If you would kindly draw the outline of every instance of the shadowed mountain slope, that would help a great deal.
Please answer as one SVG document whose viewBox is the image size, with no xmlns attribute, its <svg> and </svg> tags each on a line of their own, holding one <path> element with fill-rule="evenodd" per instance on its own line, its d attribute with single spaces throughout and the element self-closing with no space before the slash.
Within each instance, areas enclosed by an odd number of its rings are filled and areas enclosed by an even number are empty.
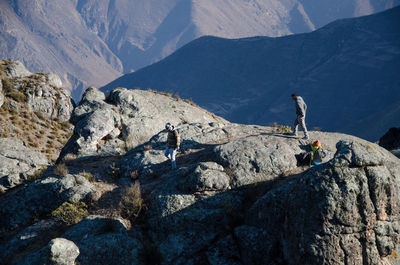
<svg viewBox="0 0 400 265">
<path fill-rule="evenodd" d="M 311 33 L 277 38 L 259 37 L 233 40 L 211 37 L 203 37 L 192 42 L 160 62 L 120 78 L 103 87 L 104 92 L 119 86 L 130 88 L 149 88 L 176 93 L 185 98 L 191 98 L 203 107 L 235 122 L 266 124 L 274 122 L 291 124 L 294 117 L 294 107 L 289 95 L 294 92 L 303 96 L 309 107 L 307 120 L 310 127 L 318 126 L 325 130 L 346 132 L 374 141 L 389 128 L 399 124 L 400 80 L 397 69 L 400 69 L 400 7 L 374 15 L 352 19 L 339 20 Z"/>
<path fill-rule="evenodd" d="M 208 35 L 230 38 L 247 37 L 259 35 L 278 36 L 311 31 L 339 18 L 352 17 L 374 13 L 395 6 L 395 0 L 345 0 L 337 1 L 333 4 L 328 0 L 320 0 L 317 4 L 309 0 L 224 0 L 218 1 L 170 0 L 166 1 L 152 0 L 111 0 L 97 1 L 93 0 L 41 1 L 18 0 L 14 1 L 0 1 L 0 58 L 7 58 L 21 61 L 33 72 L 43 71 L 54 72 L 60 76 L 64 86 L 70 90 L 73 98 L 78 102 L 85 87 L 104 85 L 123 73 L 131 72 L 163 58 L 197 37 Z"/>
</svg>

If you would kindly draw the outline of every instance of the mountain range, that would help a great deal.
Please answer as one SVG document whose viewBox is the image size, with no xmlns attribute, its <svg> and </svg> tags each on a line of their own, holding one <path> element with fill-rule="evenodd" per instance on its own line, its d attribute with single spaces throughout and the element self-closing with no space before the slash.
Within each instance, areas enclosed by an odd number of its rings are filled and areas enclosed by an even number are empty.
<svg viewBox="0 0 400 265">
<path fill-rule="evenodd" d="M 309 106 L 307 119 L 310 128 L 318 127 L 324 130 L 350 133 L 371 140 L 377 140 L 386 130 L 400 123 L 400 77 L 397 72 L 400 67 L 400 8 L 397 7 L 381 13 L 358 18 L 339 20 L 313 32 L 276 38 L 260 37 L 237 39 L 227 39 L 212 37 L 203 37 L 192 42 L 158 63 L 122 77 L 103 87 L 104 92 L 118 87 L 154 89 L 178 94 L 185 98 L 191 98 L 201 106 L 229 120 L 242 123 L 271 124 L 275 122 L 291 125 L 294 118 L 294 107 L 289 95 L 293 93 L 301 94 Z"/>
<path fill-rule="evenodd" d="M 304 0 L 223 0 L 219 1 L 171 0 L 166 1 L 144 0 L 107 0 L 103 1 L 85 0 L 75 0 L 33 1 L 23 0 L 7 1 L 0 1 L 0 58 L 7 58 L 22 61 L 30 71 L 52 71 L 60 76 L 65 87 L 70 90 L 75 101 L 79 101 L 84 89 L 89 85 L 99 86 L 104 85 L 122 74 L 131 72 L 160 60 L 188 42 L 205 35 L 210 35 L 228 38 L 250 37 L 260 35 L 272 37 L 311 31 L 339 18 L 352 17 L 374 13 L 397 5 L 396 0 L 340 0 L 333 4 L 327 0 L 316 1 Z"/>
</svg>

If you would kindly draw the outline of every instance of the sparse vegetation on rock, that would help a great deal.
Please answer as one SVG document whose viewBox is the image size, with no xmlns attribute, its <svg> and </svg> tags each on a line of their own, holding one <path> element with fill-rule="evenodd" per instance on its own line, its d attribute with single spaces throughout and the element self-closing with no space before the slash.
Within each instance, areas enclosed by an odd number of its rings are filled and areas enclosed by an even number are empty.
<svg viewBox="0 0 400 265">
<path fill-rule="evenodd" d="M 72 132 L 72 126 L 68 121 L 72 111 L 73 105 L 70 96 L 61 88 L 55 87 L 49 83 L 48 74 L 41 73 L 31 76 L 32 74 L 24 68 L 22 64 L 11 61 L 6 61 L 2 60 L 0 63 L 0 77 L 4 93 L 0 107 L 0 121 L 2 125 L 0 128 L 0 137 L 6 138 L 11 135 L 23 141 L 27 147 L 28 146 L 34 150 L 44 153 L 50 161 L 54 161 L 58 156 L 61 149 L 65 144 Z M 6 70 L 15 65 L 19 65 L 13 70 Z M 45 143 L 49 140 L 54 140 L 45 145 Z M 45 78 L 42 80 L 35 77 Z"/>
<path fill-rule="evenodd" d="M 74 201 L 70 203 L 69 202 L 65 202 L 52 212 L 52 216 L 63 222 L 68 225 L 72 225 L 77 223 L 89 215 L 89 214 L 87 210 L 87 206 L 84 202 Z"/>
</svg>

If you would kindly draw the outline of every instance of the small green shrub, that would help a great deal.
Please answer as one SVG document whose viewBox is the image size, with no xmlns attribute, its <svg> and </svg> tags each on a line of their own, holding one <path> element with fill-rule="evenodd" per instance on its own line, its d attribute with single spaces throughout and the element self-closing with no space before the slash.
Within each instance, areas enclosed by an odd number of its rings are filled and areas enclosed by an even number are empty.
<svg viewBox="0 0 400 265">
<path fill-rule="evenodd" d="M 52 212 L 52 216 L 63 222 L 68 225 L 73 225 L 81 221 L 81 220 L 89 215 L 87 208 L 88 208 L 86 204 L 83 202 L 75 201 L 71 203 L 65 202 L 55 210 Z"/>
<path fill-rule="evenodd" d="M 120 168 L 116 167 L 113 165 L 112 164 L 109 168 L 107 173 L 114 179 L 119 179 L 121 176 Z"/>
<path fill-rule="evenodd" d="M 292 132 L 291 126 L 285 125 L 279 125 L 279 126 L 274 128 L 274 133 L 288 133 Z"/>
<path fill-rule="evenodd" d="M 43 173 L 47 168 L 47 166 L 43 166 L 45 167 L 42 167 L 36 170 L 32 175 L 28 176 L 28 180 L 30 181 L 33 181 L 41 178 Z"/>
<path fill-rule="evenodd" d="M 81 173 L 81 175 L 87 179 L 87 180 L 91 182 L 95 181 L 95 178 L 92 174 L 92 173 L 84 171 L 84 172 Z"/>
</svg>

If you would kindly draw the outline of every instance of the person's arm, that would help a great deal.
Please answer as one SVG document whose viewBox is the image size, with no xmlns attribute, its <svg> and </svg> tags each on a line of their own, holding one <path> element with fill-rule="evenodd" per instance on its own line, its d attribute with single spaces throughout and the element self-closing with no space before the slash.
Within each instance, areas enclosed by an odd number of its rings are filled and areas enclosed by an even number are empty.
<svg viewBox="0 0 400 265">
<path fill-rule="evenodd" d="M 181 148 L 180 147 L 180 145 L 181 141 L 179 132 L 176 130 L 175 129 L 175 133 L 177 144 L 177 149 Z"/>
</svg>

